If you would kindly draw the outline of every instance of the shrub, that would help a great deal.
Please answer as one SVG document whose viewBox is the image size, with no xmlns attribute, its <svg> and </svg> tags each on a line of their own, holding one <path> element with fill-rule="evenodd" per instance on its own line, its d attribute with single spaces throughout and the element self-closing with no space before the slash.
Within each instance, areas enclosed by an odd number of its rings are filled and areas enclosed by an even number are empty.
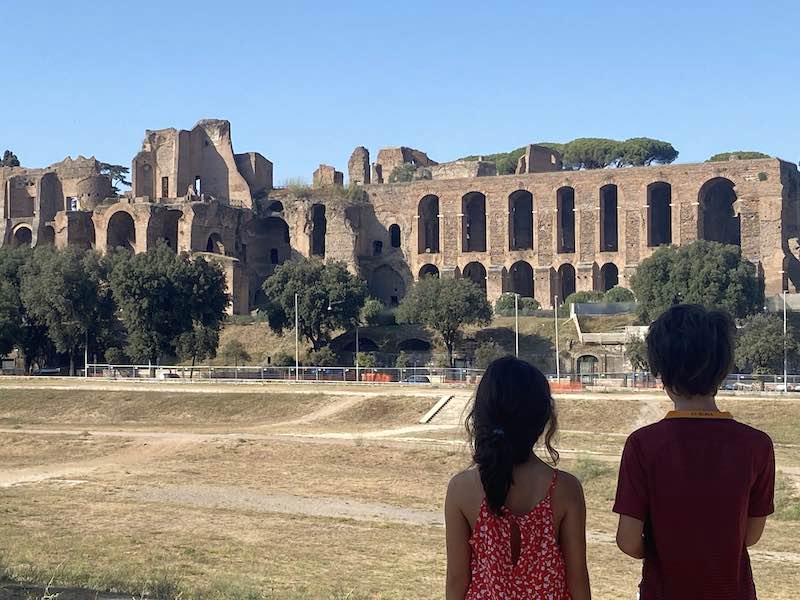
<svg viewBox="0 0 800 600">
<path fill-rule="evenodd" d="M 647 350 L 645 340 L 637 336 L 631 336 L 626 339 L 624 349 L 625 357 L 635 371 L 642 371 L 649 372 L 650 369 L 647 357 Z"/>
<path fill-rule="evenodd" d="M 336 366 L 338 362 L 336 354 L 328 345 L 318 350 L 309 352 L 306 357 L 306 363 L 310 366 L 318 366 L 323 367 Z"/>
<path fill-rule="evenodd" d="M 389 176 L 388 183 L 396 183 L 409 182 L 415 180 L 428 180 L 432 179 L 432 175 L 431 170 L 423 167 L 418 167 L 412 163 L 405 163 L 396 167 L 395 167 Z"/>
<path fill-rule="evenodd" d="M 495 314 L 503 316 L 514 316 L 515 294 L 511 292 L 504 292 L 497 300 L 495 304 Z M 527 316 L 533 315 L 535 311 L 540 310 L 541 307 L 538 301 L 533 298 L 527 297 L 520 297 L 518 305 L 520 315 Z"/>
<path fill-rule="evenodd" d="M 608 303 L 627 302 L 631 302 L 635 301 L 635 297 L 632 291 L 626 288 L 620 286 L 616 286 L 605 292 L 603 300 Z"/>
<path fill-rule="evenodd" d="M 271 365 L 281 367 L 291 366 L 295 366 L 295 357 L 285 352 L 278 352 L 272 355 Z"/>
<path fill-rule="evenodd" d="M 489 341 L 481 344 L 477 347 L 474 353 L 474 366 L 479 369 L 486 369 L 491 362 L 508 354 L 500 345 L 493 341 Z"/>
<path fill-rule="evenodd" d="M 369 296 L 365 301 L 360 313 L 360 322 L 365 325 L 370 326 L 377 326 L 381 325 L 381 316 L 384 311 L 384 307 L 383 303 L 376 299 Z"/>
<path fill-rule="evenodd" d="M 374 368 L 377 363 L 376 358 L 374 353 L 358 352 L 358 359 L 359 367 L 370 368 Z"/>
<path fill-rule="evenodd" d="M 401 369 L 406 368 L 412 365 L 411 357 L 405 352 L 401 351 L 397 356 L 395 362 L 395 367 Z"/>
<path fill-rule="evenodd" d="M 605 296 L 603 292 L 595 291 L 579 291 L 571 294 L 565 299 L 564 304 L 568 306 L 571 304 L 586 303 L 599 303 L 603 302 Z"/>
</svg>

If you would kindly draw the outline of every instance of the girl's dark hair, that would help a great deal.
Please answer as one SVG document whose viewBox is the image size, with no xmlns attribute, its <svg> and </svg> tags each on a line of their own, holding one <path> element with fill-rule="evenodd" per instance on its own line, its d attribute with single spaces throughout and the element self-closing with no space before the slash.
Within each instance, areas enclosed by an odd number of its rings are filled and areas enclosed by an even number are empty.
<svg viewBox="0 0 800 600">
<path fill-rule="evenodd" d="M 662 384 L 679 394 L 691 396 L 714 394 L 734 366 L 734 323 L 728 314 L 719 310 L 709 310 L 699 305 L 684 304 L 671 307 L 653 322 L 646 338 L 648 361 L 653 375 L 661 378 Z"/>
<path fill-rule="evenodd" d="M 557 463 L 559 456 L 551 444 L 557 430 L 557 417 L 547 378 L 533 365 L 513 357 L 507 356 L 493 361 L 486 370 L 476 391 L 472 408 L 466 420 L 466 425 L 473 452 L 473 461 L 477 465 L 489 508 L 499 514 L 513 481 L 513 468 L 529 459 L 534 446 L 545 431 L 544 444 L 553 463 Z"/>
</svg>

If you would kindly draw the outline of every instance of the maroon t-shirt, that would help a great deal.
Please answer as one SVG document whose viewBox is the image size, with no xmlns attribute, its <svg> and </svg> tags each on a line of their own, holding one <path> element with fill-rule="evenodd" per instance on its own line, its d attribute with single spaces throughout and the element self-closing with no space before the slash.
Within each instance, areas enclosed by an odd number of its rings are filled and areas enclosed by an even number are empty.
<svg viewBox="0 0 800 600">
<path fill-rule="evenodd" d="M 775 470 L 772 441 L 767 434 L 736 421 L 727 413 L 694 413 L 673 411 L 663 420 L 635 431 L 627 440 L 622 457 L 614 512 L 644 521 L 645 556 L 640 591 L 642 600 L 754 600 L 756 596 L 745 540 L 748 517 L 764 517 L 772 513 Z"/>
</svg>

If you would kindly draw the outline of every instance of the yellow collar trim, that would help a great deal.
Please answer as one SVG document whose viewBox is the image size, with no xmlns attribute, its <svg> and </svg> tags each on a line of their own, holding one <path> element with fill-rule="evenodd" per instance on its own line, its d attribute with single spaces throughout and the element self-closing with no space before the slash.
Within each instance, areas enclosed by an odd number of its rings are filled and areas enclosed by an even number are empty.
<svg viewBox="0 0 800 600">
<path fill-rule="evenodd" d="M 681 418 L 706 419 L 733 419 L 732 413 L 725 411 L 704 411 L 682 410 L 671 410 L 667 414 L 664 419 Z"/>
</svg>

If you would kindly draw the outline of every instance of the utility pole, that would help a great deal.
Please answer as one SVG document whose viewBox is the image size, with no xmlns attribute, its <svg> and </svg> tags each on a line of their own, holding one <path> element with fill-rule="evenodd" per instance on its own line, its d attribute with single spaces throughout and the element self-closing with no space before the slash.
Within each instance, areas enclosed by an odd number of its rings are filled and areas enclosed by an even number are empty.
<svg viewBox="0 0 800 600">
<path fill-rule="evenodd" d="M 784 393 L 788 393 L 787 366 L 787 294 L 787 290 L 782 290 L 783 308 L 783 371 Z"/>
<path fill-rule="evenodd" d="M 560 382 L 560 371 L 559 348 L 558 321 L 558 298 L 557 294 L 554 298 L 554 312 L 555 334 L 555 355 L 556 367 L 557 381 Z"/>
<path fill-rule="evenodd" d="M 85 357 L 84 366 L 84 378 L 89 378 L 88 372 L 88 368 L 89 364 L 88 359 L 89 354 L 88 353 L 88 327 L 85 332 L 85 346 L 84 359 Z"/>
<path fill-rule="evenodd" d="M 294 296 L 295 320 L 295 381 L 299 381 L 299 327 L 298 304 L 298 295 L 296 292 Z"/>
<path fill-rule="evenodd" d="M 360 376 L 359 353 L 359 325 L 357 322 L 355 332 L 355 359 L 356 381 L 359 382 L 360 380 Z"/>
</svg>

